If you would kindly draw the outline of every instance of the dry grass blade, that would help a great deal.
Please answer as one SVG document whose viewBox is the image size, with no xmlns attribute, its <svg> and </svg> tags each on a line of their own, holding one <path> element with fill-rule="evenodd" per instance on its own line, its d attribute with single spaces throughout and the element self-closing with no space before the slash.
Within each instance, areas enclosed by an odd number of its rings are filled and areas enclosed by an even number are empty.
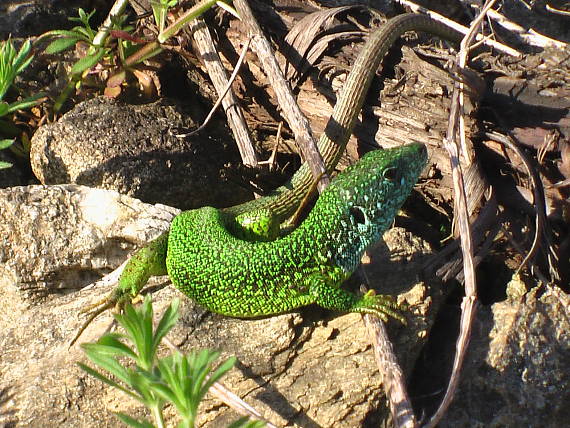
<svg viewBox="0 0 570 428">
<path fill-rule="evenodd" d="M 284 68 L 287 79 L 294 82 L 298 81 L 303 75 L 325 51 L 331 39 L 338 38 L 340 34 L 326 36 L 326 33 L 333 27 L 336 16 L 340 13 L 353 9 L 358 8 L 357 6 L 344 6 L 315 12 L 304 17 L 292 27 L 285 38 L 285 41 L 290 48 L 283 54 L 288 58 Z"/>
<path fill-rule="evenodd" d="M 414 12 L 427 14 L 433 19 L 445 24 L 464 34 L 468 33 L 469 29 L 448 19 L 437 13 L 420 6 L 413 2 L 408 0 L 397 0 L 401 5 L 408 8 Z M 477 40 L 488 46 L 496 49 L 500 52 L 516 57 L 522 58 L 523 54 L 512 48 L 496 41 L 492 39 L 486 38 L 479 34 L 475 36 Z"/>
<path fill-rule="evenodd" d="M 517 36 L 525 42 L 532 46 L 535 46 L 543 48 L 549 47 L 553 47 L 561 49 L 565 48 L 567 44 L 542 35 L 535 32 L 531 29 L 527 31 L 526 29 L 515 23 L 509 20 L 505 16 L 494 10 L 490 10 L 487 15 L 494 21 Z"/>
<path fill-rule="evenodd" d="M 197 19 L 191 24 L 192 34 L 202 57 L 206 68 L 220 98 L 229 121 L 228 122 L 236 140 L 242 159 L 245 165 L 256 166 L 258 161 L 243 113 L 232 91 L 227 89 L 231 86 L 231 81 L 228 81 L 227 74 L 215 47 L 212 37 L 208 28 L 202 19 Z"/>
<path fill-rule="evenodd" d="M 176 136 L 183 139 L 196 134 L 203 130 L 207 125 L 213 116 L 215 112 L 219 107 L 222 103 L 224 98 L 230 89 L 239 71 L 249 47 L 251 39 L 248 39 L 243 48 L 239 58 L 225 88 L 201 125 L 197 128 L 189 133 L 181 134 Z M 242 155 L 242 160 L 245 165 L 251 165 L 250 163 L 246 162 L 246 160 Z M 252 151 L 253 151 L 253 146 L 250 141 L 248 141 Z"/>
<path fill-rule="evenodd" d="M 393 347 L 388 337 L 385 325 L 382 321 L 375 317 L 368 315 L 363 315 L 363 319 L 369 335 L 371 343 L 374 345 L 374 352 L 378 367 L 381 368 L 380 372 L 393 419 L 394 426 L 400 428 L 412 428 L 417 426 L 417 424 L 408 394 L 405 386 L 406 384 L 404 375 L 395 355 Z"/>
<path fill-rule="evenodd" d="M 485 134 L 490 138 L 505 145 L 515 152 L 522 162 L 527 170 L 528 175 L 531 181 L 531 185 L 534 197 L 535 223 L 535 233 L 531 247 L 515 272 L 514 276 L 517 276 L 524 267 L 533 259 L 540 247 L 542 242 L 546 242 L 548 245 L 547 253 L 549 262 L 550 274 L 552 278 L 558 280 L 560 279 L 554 267 L 551 257 L 555 256 L 550 243 L 547 217 L 546 212 L 546 203 L 544 189 L 538 173 L 522 150 L 507 136 L 499 134 L 495 132 Z"/>
</svg>

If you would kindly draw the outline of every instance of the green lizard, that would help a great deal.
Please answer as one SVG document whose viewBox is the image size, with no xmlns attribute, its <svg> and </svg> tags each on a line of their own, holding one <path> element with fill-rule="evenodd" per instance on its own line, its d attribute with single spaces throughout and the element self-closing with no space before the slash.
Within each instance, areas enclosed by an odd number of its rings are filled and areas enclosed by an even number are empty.
<svg viewBox="0 0 570 428">
<path fill-rule="evenodd" d="M 340 288 L 341 284 L 353 273 L 367 247 L 378 241 L 411 191 L 427 161 L 427 150 L 423 144 L 416 143 L 388 150 L 372 151 L 336 177 L 320 196 L 311 212 L 301 225 L 289 234 L 269 242 L 243 240 L 231 234 L 227 227 L 235 218 L 222 210 L 207 207 L 183 212 L 174 218 L 168 233 L 162 235 L 132 256 L 119 279 L 119 284 L 102 309 L 127 301 L 138 294 L 151 275 L 169 275 L 174 285 L 191 298 L 213 312 L 236 317 L 253 317 L 280 313 L 314 303 L 333 310 L 375 314 L 384 320 L 389 316 L 402 320 L 401 316 L 393 310 L 396 306 L 390 297 L 368 293 L 361 297 Z"/>
<path fill-rule="evenodd" d="M 313 303 L 335 310 L 373 313 L 385 320 L 387 315 L 399 318 L 389 297 L 369 294 L 359 297 L 341 289 L 340 285 L 354 271 L 366 246 L 378 240 L 413 187 L 427 159 L 425 147 L 419 143 L 395 149 L 372 152 L 337 177 L 320 197 L 306 220 L 294 232 L 278 238 L 266 230 L 278 230 L 297 208 L 313 181 L 306 165 L 302 166 L 288 185 L 263 198 L 223 210 L 207 207 L 182 213 L 173 220 L 170 230 L 135 253 L 128 262 L 119 280 L 119 285 L 85 324 L 78 335 L 99 312 L 137 296 L 151 276 L 168 274 L 175 285 L 187 295 L 214 312 L 237 317 L 247 317 L 274 314 Z M 383 56 L 398 37 L 409 30 L 427 31 L 449 39 L 457 39 L 457 33 L 423 15 L 405 14 L 392 19 L 371 35 L 354 65 L 319 144 L 327 169 L 332 170 L 343 152 L 375 72 Z M 253 229 L 263 229 L 259 237 L 251 237 L 248 216 L 262 218 L 253 223 Z"/>
<path fill-rule="evenodd" d="M 411 191 L 427 162 L 427 150 L 423 144 L 413 144 L 389 150 L 373 151 L 335 178 L 320 196 L 307 218 L 290 234 L 270 242 L 251 242 L 234 237 L 227 229 L 227 223 L 233 219 L 222 211 L 209 207 L 184 212 L 176 217 L 172 223 L 167 245 L 166 270 L 174 285 L 191 298 L 213 312 L 239 317 L 250 317 L 280 313 L 313 303 L 332 310 L 374 314 L 386 320 L 386 315 L 398 316 L 391 308 L 395 305 L 385 296 L 368 294 L 361 297 L 340 288 L 341 284 L 355 271 L 365 250 L 380 239 L 381 235 L 391 224 L 397 212 Z M 135 290 L 125 290 L 132 294 Z"/>
</svg>

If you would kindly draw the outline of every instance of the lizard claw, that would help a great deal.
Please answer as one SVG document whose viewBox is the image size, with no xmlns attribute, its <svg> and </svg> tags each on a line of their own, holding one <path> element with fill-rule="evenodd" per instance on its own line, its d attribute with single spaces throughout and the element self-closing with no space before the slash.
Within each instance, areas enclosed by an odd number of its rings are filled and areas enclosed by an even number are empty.
<svg viewBox="0 0 570 428">
<path fill-rule="evenodd" d="M 354 310 L 355 312 L 366 313 L 376 316 L 386 323 L 390 317 L 391 318 L 395 319 L 406 325 L 406 320 L 400 312 L 407 309 L 407 305 L 397 303 L 393 296 L 387 295 L 377 295 L 373 290 L 369 290 L 360 300 Z"/>
<path fill-rule="evenodd" d="M 87 320 L 82 325 L 68 346 L 71 347 L 75 343 L 90 324 L 96 318 L 102 313 L 109 309 L 114 308 L 114 311 L 120 313 L 126 302 L 129 300 L 127 296 L 118 292 L 118 290 L 113 290 L 108 296 L 97 302 L 82 309 L 79 313 L 89 313 Z"/>
</svg>

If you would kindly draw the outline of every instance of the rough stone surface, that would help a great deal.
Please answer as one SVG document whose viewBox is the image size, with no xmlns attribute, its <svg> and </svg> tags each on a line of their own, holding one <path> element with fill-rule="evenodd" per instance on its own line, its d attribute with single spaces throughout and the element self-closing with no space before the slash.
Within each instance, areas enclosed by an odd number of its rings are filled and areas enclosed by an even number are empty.
<svg viewBox="0 0 570 428">
<path fill-rule="evenodd" d="M 35 36 L 49 30 L 56 29 L 66 29 L 73 25 L 67 18 L 71 16 L 77 16 L 77 10 L 80 6 L 87 11 L 91 11 L 98 1 L 88 0 L 70 0 L 63 3 L 57 0 L 3 0 L 0 4 L 0 40 L 6 40 L 9 36 L 16 37 L 24 37 Z"/>
<path fill-rule="evenodd" d="M 165 206 L 149 205 L 116 192 L 73 185 L 16 187 L 0 190 L 0 235 L 3 239 L 0 251 L 0 425 L 41 427 L 48 421 L 64 427 L 118 426 L 112 411 L 122 411 L 137 417 L 146 415 L 143 407 L 78 370 L 75 361 L 87 361 L 78 346 L 68 348 L 68 343 L 83 321 L 78 311 L 109 293 L 114 283 L 79 289 L 119 265 L 131 251 L 166 229 L 176 210 Z M 182 297 L 181 318 L 169 338 L 184 350 L 212 348 L 221 350 L 223 357 L 238 356 L 239 363 L 222 382 L 276 425 L 319 426 L 366 426 L 388 420 L 381 386 L 368 338 L 358 315 L 339 315 L 311 306 L 291 314 L 256 320 L 238 320 L 210 314 L 192 303 L 172 287 L 156 288 L 169 282 L 163 277 L 150 283 L 157 314 L 175 297 Z M 562 426 L 569 416 L 566 404 L 570 396 L 570 353 L 569 296 L 556 289 L 537 287 L 524 295 L 480 308 L 459 392 L 441 426 Z M 406 327 L 391 322 L 391 334 L 399 360 L 409 374 L 424 344 L 436 310 L 442 304 L 443 291 L 432 281 L 416 283 L 417 263 L 423 264 L 430 248 L 405 230 L 394 228 L 385 235 L 386 242 L 376 245 L 363 269 L 371 285 L 381 293 L 398 294 L 412 307 Z M 215 427 L 225 425 L 238 416 L 210 396 L 201 406 L 199 425 Z M 94 341 L 111 323 L 108 313 L 95 321 L 81 340 Z"/>
<path fill-rule="evenodd" d="M 170 220 L 179 211 L 165 206 L 150 206 L 132 198 L 114 192 L 74 185 L 50 186 L 14 187 L 0 190 L 0 216 L 3 220 L 0 224 L 0 289 L 3 297 L 0 301 L 0 330 L 14 325 L 21 312 L 16 308 L 24 308 L 31 302 L 39 302 L 41 297 L 60 291 L 81 288 L 120 265 L 132 249 L 141 245 L 169 227 Z"/>
<path fill-rule="evenodd" d="M 506 300 L 481 309 L 478 314 L 478 325 L 463 375 L 460 389 L 442 427 L 475 426 L 495 427 L 506 426 L 551 427 L 567 425 L 570 418 L 568 403 L 570 399 L 570 297 L 559 290 L 548 287 L 536 287 L 519 299 Z"/>
<path fill-rule="evenodd" d="M 114 284 L 77 289 L 122 263 L 133 243 L 140 245 L 165 229 L 175 210 L 146 204 L 115 192 L 73 185 L 17 187 L 0 191 L 0 214 L 4 219 L 0 236 L 4 237 L 0 262 L 0 297 L 1 307 L 0 330 L 1 392 L 0 423 L 36 427 L 45 426 L 46 421 L 64 427 L 118 426 L 112 411 L 123 411 L 137 417 L 145 414 L 141 406 L 80 371 L 74 362 L 86 360 L 78 346 L 68 348 L 68 343 L 84 320 L 79 311 L 108 293 Z M 294 313 L 257 320 L 240 320 L 213 315 L 196 306 L 171 286 L 156 291 L 156 284 L 166 284 L 164 278 L 151 282 L 156 313 L 161 313 L 174 296 L 182 296 L 181 319 L 169 338 L 185 350 L 207 348 L 220 349 L 225 357 L 236 355 L 240 363 L 224 380 L 224 384 L 278 425 L 294 423 L 300 426 L 358 426 L 364 421 L 375 423 L 384 418 L 384 399 L 371 347 L 359 316 L 353 314 L 342 316 L 311 306 Z M 412 300 L 435 292 L 422 283 L 413 285 L 414 260 L 430 249 L 425 245 L 397 249 L 402 242 L 413 241 L 407 232 L 395 229 L 386 236 L 395 236 L 372 251 L 372 266 L 379 262 L 388 269 L 397 266 L 398 275 L 378 275 L 369 269 L 371 283 L 381 292 L 391 290 L 408 291 Z M 397 353 L 408 369 L 412 366 L 428 324 L 414 321 L 408 328 L 391 322 Z M 213 427 L 222 426 L 238 416 L 211 397 L 201 405 L 200 424 Z M 93 341 L 104 332 L 111 318 L 106 313 L 94 322 L 82 337 L 82 341 Z M 427 306 L 413 310 L 416 318 L 427 311 Z M 389 260 L 383 259 L 389 248 L 394 252 Z M 32 291 L 43 290 L 41 299 Z M 404 263 L 410 270 L 401 270 Z"/>
<path fill-rule="evenodd" d="M 251 198 L 251 194 L 234 182 L 222 179 L 224 166 L 230 160 L 239 162 L 226 143 L 230 141 L 223 129 L 219 132 L 215 129 L 187 138 L 178 138 L 174 135 L 177 129 L 187 129 L 195 127 L 192 121 L 177 107 L 164 100 L 144 105 L 129 105 L 100 96 L 79 104 L 61 118 L 58 122 L 44 125 L 32 137 L 31 160 L 33 171 L 42 184 L 54 184 L 73 183 L 115 190 L 150 203 L 162 203 L 186 209 L 207 205 L 230 206 Z M 226 158 L 219 153 L 227 154 Z"/>
</svg>

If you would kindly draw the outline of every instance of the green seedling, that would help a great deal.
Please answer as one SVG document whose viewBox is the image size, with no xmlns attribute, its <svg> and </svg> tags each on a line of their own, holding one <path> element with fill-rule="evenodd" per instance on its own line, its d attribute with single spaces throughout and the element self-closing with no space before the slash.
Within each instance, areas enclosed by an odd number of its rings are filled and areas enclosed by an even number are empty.
<svg viewBox="0 0 570 428">
<path fill-rule="evenodd" d="M 194 427 L 199 405 L 209 388 L 235 365 L 235 357 L 230 358 L 215 368 L 215 362 L 219 356 L 219 352 L 208 350 L 202 350 L 185 355 L 177 351 L 164 357 L 157 356 L 161 342 L 177 321 L 179 300 L 175 299 L 164 313 L 156 328 L 153 328 L 153 310 L 151 300 L 148 295 L 139 309 L 127 303 L 123 313 L 115 315 L 117 322 L 125 330 L 124 334 L 110 333 L 103 336 L 95 343 L 82 344 L 82 347 L 90 361 L 104 371 L 99 371 L 79 362 L 80 367 L 90 375 L 130 396 L 144 405 L 149 409 L 156 425 L 146 420 L 138 420 L 123 413 L 116 414 L 121 421 L 132 427 L 165 427 L 163 411 L 167 404 L 172 405 L 177 411 L 180 420 L 177 427 L 184 428 Z M 234 428 L 240 427 L 257 428 L 265 425 L 257 421 L 240 420 L 230 426 Z"/>
</svg>

